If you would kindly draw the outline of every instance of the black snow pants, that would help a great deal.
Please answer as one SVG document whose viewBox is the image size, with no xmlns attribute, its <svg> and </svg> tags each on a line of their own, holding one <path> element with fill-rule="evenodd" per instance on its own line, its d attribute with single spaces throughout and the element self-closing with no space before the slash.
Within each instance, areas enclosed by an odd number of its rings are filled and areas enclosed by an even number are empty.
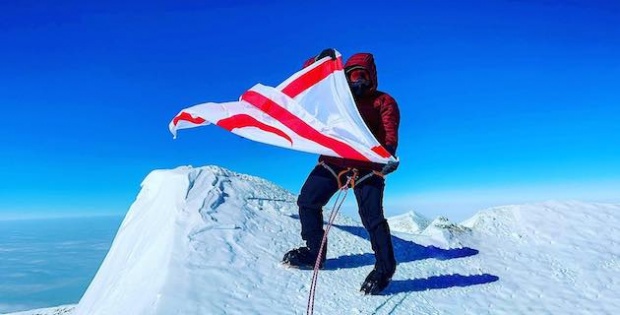
<svg viewBox="0 0 620 315">
<path fill-rule="evenodd" d="M 389 226 L 383 212 L 383 196 L 385 184 L 383 177 L 374 175 L 354 187 L 354 193 L 356 197 L 360 218 L 370 237 L 370 242 L 376 258 L 375 269 L 387 274 L 393 274 L 396 268 L 396 264 Z M 317 165 L 309 175 L 302 187 L 297 203 L 299 207 L 299 214 L 301 225 L 301 236 L 311 251 L 318 253 L 324 233 L 323 224 L 323 208 L 331 198 L 339 189 L 338 184 L 333 174 L 321 165 Z M 366 175 L 369 171 L 360 171 L 359 177 Z M 337 173 L 343 170 L 332 166 L 333 170 Z"/>
</svg>

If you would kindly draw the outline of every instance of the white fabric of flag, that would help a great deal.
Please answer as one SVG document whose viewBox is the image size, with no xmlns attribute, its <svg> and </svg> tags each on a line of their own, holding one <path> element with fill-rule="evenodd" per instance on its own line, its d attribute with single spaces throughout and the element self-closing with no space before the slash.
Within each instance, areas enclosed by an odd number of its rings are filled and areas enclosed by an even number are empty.
<svg viewBox="0 0 620 315">
<path fill-rule="evenodd" d="M 245 138 L 264 143 L 300 151 L 337 157 L 382 163 L 396 160 L 375 138 L 360 116 L 347 83 L 340 54 L 336 53 L 337 59 L 333 60 L 328 57 L 322 59 L 294 74 L 276 87 L 271 87 L 260 84 L 254 86 L 243 94 L 238 101 L 219 103 L 210 102 L 196 105 L 180 111 L 169 124 L 169 129 L 176 139 L 177 130 L 215 124 Z"/>
</svg>

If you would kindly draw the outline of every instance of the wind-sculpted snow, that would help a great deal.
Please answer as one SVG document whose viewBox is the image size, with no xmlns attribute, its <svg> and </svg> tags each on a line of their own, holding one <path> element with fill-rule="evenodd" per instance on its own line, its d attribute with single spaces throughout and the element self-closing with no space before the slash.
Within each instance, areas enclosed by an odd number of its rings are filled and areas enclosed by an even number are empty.
<svg viewBox="0 0 620 315">
<path fill-rule="evenodd" d="M 418 213 L 411 211 L 406 213 L 392 217 L 388 219 L 391 230 L 396 232 L 411 233 L 418 233 L 428 227 L 431 222 L 430 220 Z"/>
<path fill-rule="evenodd" d="M 529 303 L 501 305 L 497 309 L 508 313 L 565 314 L 613 314 L 620 310 L 620 304 L 617 298 L 620 287 L 620 206 L 608 204 L 593 204 L 572 201 L 570 202 L 554 202 L 498 207 L 481 212 L 463 224 L 476 231 L 471 241 L 477 244 L 482 261 L 493 262 L 496 267 L 495 271 L 502 283 L 496 294 L 500 296 L 510 296 Z"/>
<path fill-rule="evenodd" d="M 263 229 L 282 233 L 282 225 L 263 217 L 272 216 L 288 221 L 287 217 L 279 212 L 292 209 L 295 199 L 293 195 L 262 179 L 232 172 L 216 167 L 193 168 L 185 167 L 169 171 L 155 171 L 144 180 L 142 190 L 127 216 L 101 268 L 76 309 L 75 314 L 169 314 L 173 313 L 190 314 L 201 314 L 222 312 L 227 309 L 226 299 L 214 298 L 227 290 L 238 293 L 236 287 L 240 281 L 246 285 L 243 290 L 254 287 L 255 283 L 250 279 L 261 281 L 253 272 L 256 265 L 264 265 L 274 259 L 260 259 L 273 241 L 274 233 L 263 233 Z M 230 272 L 240 274 L 249 273 L 249 275 L 229 280 Z M 230 298 L 235 302 L 237 297 L 233 294 Z M 261 210 L 271 215 L 260 214 Z"/>
<path fill-rule="evenodd" d="M 620 218 L 619 205 L 550 202 L 539 204 L 499 207 L 483 211 L 460 225 L 443 218 L 425 220 L 414 213 L 390 219 L 396 228 L 392 230 L 398 269 L 390 286 L 381 296 L 363 296 L 358 293 L 360 283 L 375 264 L 367 234 L 357 219 L 339 216 L 331 233 L 325 269 L 320 272 L 317 288 L 315 314 L 614 314 L 620 307 L 616 294 L 620 289 Z M 211 166 L 199 168 L 183 167 L 172 170 L 153 171 L 143 182 L 142 189 L 127 215 L 102 266 L 75 310 L 68 307 L 24 313 L 49 315 L 59 310 L 66 314 L 305 314 L 312 272 L 285 268 L 278 263 L 285 251 L 301 244 L 295 196 L 266 180 Z"/>
</svg>

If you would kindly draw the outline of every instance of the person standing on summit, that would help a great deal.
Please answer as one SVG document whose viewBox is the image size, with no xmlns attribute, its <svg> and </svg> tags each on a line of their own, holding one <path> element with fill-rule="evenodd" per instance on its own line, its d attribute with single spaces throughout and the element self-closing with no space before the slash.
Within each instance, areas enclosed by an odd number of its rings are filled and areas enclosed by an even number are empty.
<svg viewBox="0 0 620 315">
<path fill-rule="evenodd" d="M 389 226 L 383 211 L 383 198 L 385 183 L 384 176 L 398 168 L 398 162 L 391 162 L 387 164 L 381 164 L 327 156 L 320 156 L 319 163 L 311 172 L 303 185 L 297 201 L 301 226 L 301 237 L 306 242 L 306 246 L 290 250 L 283 256 L 283 263 L 300 268 L 313 268 L 318 257 L 322 240 L 324 235 L 322 209 L 333 195 L 339 190 L 337 176 L 340 172 L 348 170 L 357 172 L 358 179 L 369 174 L 373 174 L 353 187 L 362 224 L 369 234 L 376 261 L 373 269 L 363 283 L 360 290 L 365 294 L 378 294 L 388 286 L 396 269 L 396 264 Z M 394 156 L 398 145 L 398 131 L 400 120 L 399 108 L 396 102 L 389 94 L 377 90 L 378 83 L 376 66 L 373 55 L 369 53 L 356 53 L 347 60 L 344 67 L 346 77 L 360 115 L 371 132 L 384 148 Z M 325 57 L 336 59 L 335 49 L 325 49 L 317 56 L 306 61 L 304 68 Z M 326 247 L 321 254 L 319 267 L 321 268 L 326 259 Z"/>
</svg>

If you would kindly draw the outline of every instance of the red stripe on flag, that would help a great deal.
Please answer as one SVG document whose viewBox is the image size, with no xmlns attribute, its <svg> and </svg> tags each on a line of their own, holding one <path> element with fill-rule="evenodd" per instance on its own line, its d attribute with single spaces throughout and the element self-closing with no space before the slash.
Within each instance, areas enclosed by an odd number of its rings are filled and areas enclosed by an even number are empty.
<svg viewBox="0 0 620 315">
<path fill-rule="evenodd" d="M 292 98 L 293 98 L 300 94 L 306 90 L 319 82 L 324 79 L 335 71 L 343 69 L 342 60 L 339 56 L 337 60 L 330 60 L 311 70 L 302 75 L 298 78 L 294 80 L 282 89 L 283 93 Z"/>
<path fill-rule="evenodd" d="M 322 134 L 311 126 L 275 102 L 255 91 L 249 90 L 242 95 L 241 99 L 253 105 L 280 122 L 300 136 L 332 150 L 342 157 L 365 161 L 369 161 L 369 159 L 345 143 L 329 137 Z"/>
<path fill-rule="evenodd" d="M 217 125 L 229 131 L 231 131 L 236 128 L 251 127 L 256 127 L 266 132 L 270 132 L 288 140 L 292 144 L 292 140 L 287 134 L 280 130 L 272 126 L 263 123 L 248 115 L 244 114 L 238 114 L 221 120 L 217 122 Z"/>
<path fill-rule="evenodd" d="M 184 112 L 181 112 L 180 114 L 175 117 L 173 121 L 173 125 L 176 126 L 180 120 L 188 121 L 188 122 L 196 124 L 201 124 L 205 122 L 206 120 L 200 117 L 194 117 L 188 113 Z"/>
<path fill-rule="evenodd" d="M 391 155 L 383 146 L 376 146 L 371 149 L 371 150 L 376 153 L 380 156 L 384 158 L 388 158 L 392 156 Z"/>
</svg>

